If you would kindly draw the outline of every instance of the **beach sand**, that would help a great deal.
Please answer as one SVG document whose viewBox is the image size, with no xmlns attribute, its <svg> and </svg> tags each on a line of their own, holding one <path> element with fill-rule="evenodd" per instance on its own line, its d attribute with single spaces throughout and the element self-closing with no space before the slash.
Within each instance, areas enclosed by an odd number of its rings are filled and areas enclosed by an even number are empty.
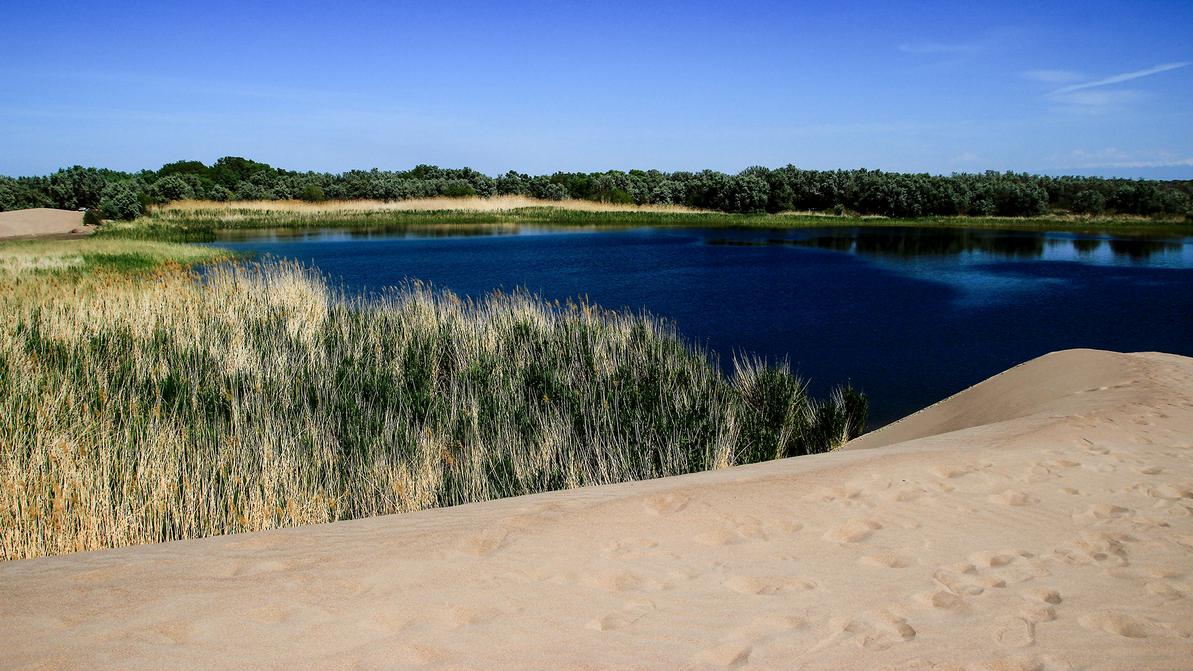
<svg viewBox="0 0 1193 671">
<path fill-rule="evenodd" d="M 1026 363 L 832 453 L 646 482 L 597 487 L 334 524 L 0 563 L 0 668 L 656 669 L 1193 669 L 1193 358 L 1071 349 Z"/>
<path fill-rule="evenodd" d="M 0 239 L 13 238 L 64 237 L 90 234 L 95 229 L 83 225 L 83 212 L 45 208 L 29 209 L 0 212 Z"/>
</svg>

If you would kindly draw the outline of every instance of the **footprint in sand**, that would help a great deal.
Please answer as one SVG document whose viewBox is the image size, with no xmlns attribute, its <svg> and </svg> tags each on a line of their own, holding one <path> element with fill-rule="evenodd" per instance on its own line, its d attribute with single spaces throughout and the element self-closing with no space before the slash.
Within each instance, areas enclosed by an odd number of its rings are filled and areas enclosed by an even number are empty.
<svg viewBox="0 0 1193 671">
<path fill-rule="evenodd" d="M 1116 611 L 1099 611 L 1082 615 L 1078 620 L 1083 627 L 1093 631 L 1099 631 L 1129 638 L 1141 639 L 1148 637 L 1157 631 L 1157 626 L 1147 620 Z"/>
<path fill-rule="evenodd" d="M 1062 598 L 1059 592 L 1055 589 L 1043 588 L 1032 588 L 1023 591 L 1021 595 L 1026 599 L 1033 601 L 1052 605 L 1056 605 L 1062 603 Z"/>
<path fill-rule="evenodd" d="M 1055 620 L 1057 616 L 1054 608 L 1047 605 L 1035 603 L 1029 603 L 1020 607 L 1019 611 L 1019 615 L 1026 621 L 1033 624 L 1037 623 L 1048 622 Z"/>
<path fill-rule="evenodd" d="M 508 531 L 502 528 L 488 528 L 477 534 L 463 539 L 457 546 L 459 550 L 465 554 L 478 557 L 488 557 L 495 553 L 507 543 Z"/>
<path fill-rule="evenodd" d="M 1020 550 L 1007 550 L 998 552 L 980 552 L 972 554 L 968 558 L 969 562 L 977 566 L 990 567 L 1002 567 L 1010 564 L 1020 557 L 1029 558 L 1033 555 L 1028 552 Z"/>
<path fill-rule="evenodd" d="M 740 534 L 730 529 L 718 528 L 698 534 L 692 538 L 700 544 L 711 546 L 724 546 L 733 545 L 746 542 L 748 540 Z"/>
<path fill-rule="evenodd" d="M 692 498 L 685 494 L 671 492 L 650 497 L 644 501 L 643 505 L 647 512 L 651 514 L 660 516 L 673 514 L 682 510 L 688 506 Z"/>
<path fill-rule="evenodd" d="M 722 668 L 736 668 L 746 663 L 753 651 L 752 646 L 747 644 L 727 643 L 700 651 L 695 658 L 696 663 Z"/>
<path fill-rule="evenodd" d="M 1145 584 L 1145 589 L 1151 594 L 1169 600 L 1185 598 L 1186 592 L 1173 583 L 1166 581 L 1151 581 Z"/>
<path fill-rule="evenodd" d="M 611 557 L 620 559 L 637 558 L 644 557 L 659 546 L 658 542 L 647 538 L 637 538 L 625 540 L 617 541 L 606 546 L 603 549 L 605 555 Z"/>
<path fill-rule="evenodd" d="M 988 496 L 987 500 L 991 502 L 1009 506 L 1025 506 L 1037 502 L 1037 500 L 1025 493 L 1017 490 L 1008 489 L 1000 493 Z"/>
<path fill-rule="evenodd" d="M 807 591 L 815 588 L 815 584 L 805 580 L 794 578 L 785 578 L 746 576 L 734 576 L 723 582 L 726 588 L 737 593 L 751 595 L 772 595 L 789 592 Z"/>
<path fill-rule="evenodd" d="M 944 465 L 938 465 L 931 468 L 931 473 L 936 476 L 943 479 L 950 479 L 963 476 L 973 472 L 974 468 L 966 466 Z"/>
<path fill-rule="evenodd" d="M 1085 511 L 1073 515 L 1074 522 L 1083 523 L 1117 519 L 1131 515 L 1135 512 L 1128 508 L 1121 506 L 1103 503 L 1090 505 Z"/>
<path fill-rule="evenodd" d="M 861 565 L 873 567 L 898 569 L 905 568 L 911 565 L 913 561 L 909 558 L 892 552 L 882 552 L 861 557 L 856 561 Z"/>
<path fill-rule="evenodd" d="M 827 540 L 842 544 L 862 542 L 871 536 L 874 531 L 883 528 L 881 524 L 873 520 L 861 518 L 852 518 L 842 525 L 826 532 L 823 537 Z"/>
<path fill-rule="evenodd" d="M 841 617 L 830 620 L 828 626 L 832 633 L 808 652 L 814 652 L 845 641 L 852 641 L 858 646 L 869 650 L 882 651 L 897 644 L 914 640 L 917 634 L 916 630 L 904 619 L 883 610 L 865 614 L 855 617 Z"/>
<path fill-rule="evenodd" d="M 254 609 L 248 612 L 249 619 L 255 622 L 263 624 L 278 624 L 287 620 L 297 612 L 297 609 L 276 605 L 266 605 Z"/>
<path fill-rule="evenodd" d="M 968 604 L 957 594 L 948 590 L 937 590 L 935 591 L 917 593 L 913 598 L 916 602 L 927 608 L 956 613 L 964 613 L 969 611 Z"/>
<path fill-rule="evenodd" d="M 1035 643 L 1035 627 L 1033 623 L 1019 617 L 1007 616 L 996 620 L 993 635 L 994 639 L 1000 644 L 1007 647 L 1021 648 L 1030 646 Z"/>
</svg>

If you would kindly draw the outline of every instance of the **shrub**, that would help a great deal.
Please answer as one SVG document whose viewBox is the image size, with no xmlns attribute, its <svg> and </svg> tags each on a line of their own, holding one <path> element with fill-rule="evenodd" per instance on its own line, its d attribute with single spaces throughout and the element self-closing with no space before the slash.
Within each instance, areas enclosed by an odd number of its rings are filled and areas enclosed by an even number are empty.
<svg viewBox="0 0 1193 671">
<path fill-rule="evenodd" d="M 1074 196 L 1071 208 L 1073 212 L 1083 214 L 1100 214 L 1104 212 L 1106 203 L 1106 199 L 1104 195 L 1097 191 L 1087 189 L 1079 192 Z"/>
<path fill-rule="evenodd" d="M 303 189 L 300 196 L 301 200 L 308 202 L 320 202 L 325 201 L 327 197 L 322 187 L 316 184 L 308 184 Z"/>
<path fill-rule="evenodd" d="M 99 226 L 103 224 L 103 219 L 98 208 L 92 207 L 94 208 L 89 208 L 84 212 L 83 219 L 83 225 L 88 226 Z"/>
<path fill-rule="evenodd" d="M 100 208 L 105 216 L 110 219 L 131 220 L 142 214 L 143 209 L 136 193 L 123 183 L 112 183 L 105 188 L 101 199 Z"/>
<path fill-rule="evenodd" d="M 473 197 L 478 194 L 472 185 L 465 181 L 457 180 L 445 184 L 440 192 L 442 196 L 455 197 Z"/>
<path fill-rule="evenodd" d="M 154 202 L 165 203 L 194 197 L 194 192 L 190 183 L 180 175 L 173 174 L 159 179 L 152 184 L 149 189 L 149 194 Z"/>
</svg>

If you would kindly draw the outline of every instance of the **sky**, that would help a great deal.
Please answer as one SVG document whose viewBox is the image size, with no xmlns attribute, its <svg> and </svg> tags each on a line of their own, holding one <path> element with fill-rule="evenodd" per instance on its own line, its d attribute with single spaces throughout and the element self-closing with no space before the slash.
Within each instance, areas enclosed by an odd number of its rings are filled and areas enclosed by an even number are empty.
<svg viewBox="0 0 1193 671">
<path fill-rule="evenodd" d="M 477 169 L 488 174 L 641 168 L 738 171 L 753 165 L 822 169 L 859 168 L 940 173 L 998 170 L 1161 178 L 1193 177 L 1193 2 L 915 2 L 685 2 L 294 2 L 8 2 L 0 42 L 0 175 L 44 174 L 73 163 L 133 171 L 177 160 L 239 155 L 294 170 L 405 169 L 420 163 Z"/>
</svg>

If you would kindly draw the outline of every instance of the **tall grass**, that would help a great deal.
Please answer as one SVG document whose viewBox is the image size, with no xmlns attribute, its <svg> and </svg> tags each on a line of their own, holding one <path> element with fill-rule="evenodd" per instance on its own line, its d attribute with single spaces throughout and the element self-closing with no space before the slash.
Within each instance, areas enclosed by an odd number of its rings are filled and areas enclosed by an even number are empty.
<svg viewBox="0 0 1193 671">
<path fill-rule="evenodd" d="M 862 429 L 865 399 L 846 389 L 825 400 L 812 399 L 788 369 L 743 359 L 735 376 L 724 376 L 711 355 L 682 340 L 669 325 L 646 315 L 610 312 L 585 304 L 547 304 L 526 293 L 496 294 L 474 302 L 412 283 L 367 300 L 333 290 L 317 273 L 292 264 L 222 265 L 200 276 L 181 271 L 147 276 L 26 274 L 22 280 L 0 277 L 6 296 L 0 311 L 0 555 L 9 559 L 347 519 L 572 487 L 666 476 L 834 448 Z"/>
</svg>

